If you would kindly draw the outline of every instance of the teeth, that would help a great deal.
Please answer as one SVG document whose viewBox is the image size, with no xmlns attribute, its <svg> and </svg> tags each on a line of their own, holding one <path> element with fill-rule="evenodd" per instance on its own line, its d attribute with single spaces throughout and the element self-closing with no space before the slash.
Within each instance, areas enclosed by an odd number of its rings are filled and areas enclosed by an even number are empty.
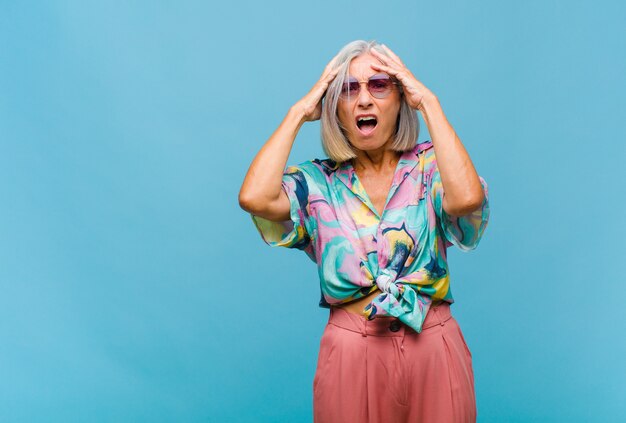
<svg viewBox="0 0 626 423">
<path fill-rule="evenodd" d="M 373 117 L 360 117 L 358 120 L 359 122 L 364 121 L 371 120 L 375 120 L 375 118 Z"/>
</svg>

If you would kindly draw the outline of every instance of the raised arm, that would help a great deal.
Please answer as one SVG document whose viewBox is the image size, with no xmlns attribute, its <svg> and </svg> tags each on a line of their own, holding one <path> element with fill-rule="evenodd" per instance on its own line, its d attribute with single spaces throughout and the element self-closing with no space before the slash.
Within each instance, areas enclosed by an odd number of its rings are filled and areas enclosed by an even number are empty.
<svg viewBox="0 0 626 423">
<path fill-rule="evenodd" d="M 304 122 L 317 120 L 321 117 L 322 100 L 330 83 L 336 75 L 338 70 L 332 68 L 334 58 L 328 64 L 320 78 L 309 92 L 304 97 L 291 107 L 280 125 L 263 146 L 252 162 L 245 177 L 239 193 L 239 203 L 241 208 L 250 213 L 274 221 L 283 221 L 289 219 L 290 205 L 288 197 L 282 189 L 282 177 L 296 136 Z"/>
<path fill-rule="evenodd" d="M 438 100 L 435 96 L 428 96 L 423 99 L 423 115 L 431 136 L 437 159 L 438 167 L 445 194 L 443 195 L 442 204 L 443 209 L 451 216 L 459 217 L 468 215 L 481 208 L 484 198 L 483 188 L 478 175 L 467 151 L 446 117 Z"/>
<path fill-rule="evenodd" d="M 394 76 L 402 83 L 407 100 L 411 107 L 421 112 L 427 125 L 434 147 L 441 179 L 445 194 L 443 198 L 443 208 L 449 215 L 458 217 L 467 215 L 481 207 L 485 198 L 479 177 L 467 152 L 453 128 L 447 119 L 436 96 L 418 80 L 406 67 L 399 57 L 388 48 L 383 46 L 391 57 L 386 57 L 375 51 L 371 52 L 382 61 L 385 65 L 371 65 L 375 69 L 381 70 Z"/>
</svg>

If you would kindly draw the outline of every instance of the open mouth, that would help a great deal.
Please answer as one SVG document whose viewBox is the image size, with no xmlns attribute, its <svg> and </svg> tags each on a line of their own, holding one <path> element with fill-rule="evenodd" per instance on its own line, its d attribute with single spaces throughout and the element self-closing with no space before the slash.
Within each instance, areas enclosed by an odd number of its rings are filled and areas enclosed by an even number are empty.
<svg viewBox="0 0 626 423">
<path fill-rule="evenodd" d="M 360 132 L 364 135 L 368 135 L 373 132 L 377 125 L 377 120 L 375 116 L 359 116 L 357 120 L 356 124 Z"/>
</svg>

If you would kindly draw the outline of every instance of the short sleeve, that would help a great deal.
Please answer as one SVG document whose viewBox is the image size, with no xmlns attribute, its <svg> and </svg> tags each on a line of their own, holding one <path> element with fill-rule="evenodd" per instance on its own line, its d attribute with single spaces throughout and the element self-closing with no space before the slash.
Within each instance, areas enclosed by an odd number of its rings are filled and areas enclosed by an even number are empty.
<svg viewBox="0 0 626 423">
<path fill-rule="evenodd" d="M 439 170 L 435 160 L 430 182 L 430 186 L 429 190 L 437 218 L 447 242 L 447 246 L 455 245 L 465 252 L 476 248 L 483 234 L 488 223 L 490 210 L 489 209 L 488 186 L 485 180 L 479 176 L 480 182 L 483 189 L 484 197 L 481 206 L 469 214 L 459 217 L 448 215 L 443 208 L 443 199 L 444 191 Z"/>
<path fill-rule="evenodd" d="M 290 203 L 290 220 L 286 220 L 281 222 L 275 222 L 256 215 L 251 215 L 253 221 L 263 240 L 270 246 L 292 248 L 303 250 L 312 258 L 311 238 L 307 229 L 308 221 L 310 220 L 309 209 L 309 188 L 307 179 L 304 172 L 298 166 L 289 166 L 284 172 L 282 180 L 282 189 L 286 193 Z"/>
</svg>

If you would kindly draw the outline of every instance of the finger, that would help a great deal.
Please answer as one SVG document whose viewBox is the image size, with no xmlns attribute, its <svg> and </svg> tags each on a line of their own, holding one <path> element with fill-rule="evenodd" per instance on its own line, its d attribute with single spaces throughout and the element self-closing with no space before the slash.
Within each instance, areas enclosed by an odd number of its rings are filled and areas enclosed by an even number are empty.
<svg viewBox="0 0 626 423">
<path fill-rule="evenodd" d="M 338 66 L 337 68 L 333 69 L 328 73 L 327 77 L 331 77 L 331 79 L 335 77 L 338 73 L 340 69 Z"/>
<path fill-rule="evenodd" d="M 402 60 L 393 52 L 390 48 L 383 44 L 382 46 L 385 51 L 393 58 L 398 62 L 398 63 L 403 64 Z"/>
<path fill-rule="evenodd" d="M 389 74 L 396 77 L 403 85 L 411 85 L 424 86 L 405 66 L 401 69 L 394 68 L 389 66 L 381 65 L 371 64 L 371 67 L 375 69 L 380 70 Z"/>
<path fill-rule="evenodd" d="M 373 69 L 382 71 L 387 73 L 393 76 L 398 76 L 400 72 L 396 69 L 387 65 L 380 64 L 382 65 L 374 64 L 370 64 Z"/>
<path fill-rule="evenodd" d="M 335 78 L 337 76 L 339 69 L 337 68 L 324 73 L 320 79 L 319 83 L 320 82 L 327 87 Z"/>
<path fill-rule="evenodd" d="M 339 70 L 339 67 L 335 67 L 333 70 L 333 67 L 331 65 L 335 64 L 331 61 L 324 70 L 320 79 L 324 79 L 328 77 L 329 75 L 333 75 L 333 79 Z"/>
<path fill-rule="evenodd" d="M 400 62 L 396 61 L 393 57 L 389 56 L 386 55 L 374 50 L 371 50 L 378 59 L 386 65 L 394 65 L 398 67 L 404 67 L 404 65 Z"/>
<path fill-rule="evenodd" d="M 330 71 L 327 75 L 323 75 L 320 79 L 316 84 L 316 89 L 315 91 L 317 96 L 321 96 L 321 97 L 325 96 L 327 90 L 330 84 L 334 80 L 339 70 L 338 68 Z"/>
<path fill-rule="evenodd" d="M 372 64 L 371 65 L 372 68 L 386 73 L 396 78 L 403 86 L 407 87 L 413 85 L 416 81 L 403 69 L 398 70 L 389 66 Z"/>
<path fill-rule="evenodd" d="M 373 49 L 372 48 L 371 52 L 375 57 L 385 65 L 388 65 L 393 62 L 392 58 L 385 55 Z"/>
</svg>

